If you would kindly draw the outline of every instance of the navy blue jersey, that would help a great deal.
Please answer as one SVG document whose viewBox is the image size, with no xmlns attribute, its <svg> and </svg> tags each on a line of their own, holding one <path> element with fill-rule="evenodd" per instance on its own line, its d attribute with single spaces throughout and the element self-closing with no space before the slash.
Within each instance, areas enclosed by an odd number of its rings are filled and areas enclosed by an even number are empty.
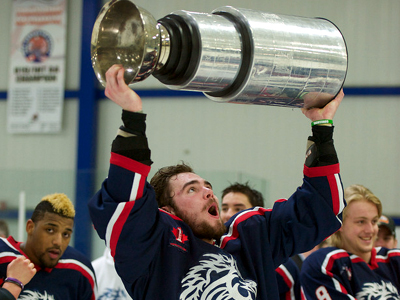
<svg viewBox="0 0 400 300">
<path fill-rule="evenodd" d="M 101 189 L 90 202 L 91 217 L 99 236 L 104 239 L 111 250 L 114 257 L 117 271 L 133 299 L 200 299 L 195 295 L 209 294 L 208 299 L 221 299 L 224 294 L 237 293 L 248 295 L 249 299 L 278 299 L 278 294 L 275 270 L 284 260 L 293 255 L 310 249 L 338 229 L 341 223 L 337 216 L 344 206 L 340 179 L 338 173 L 338 165 L 305 169 L 304 184 L 287 200 L 277 200 L 272 210 L 257 207 L 239 213 L 227 223 L 229 231 L 221 238 L 220 247 L 210 245 L 195 237 L 189 227 L 177 217 L 158 209 L 153 188 L 145 181 L 150 167 L 112 152 L 109 175 L 103 184 Z"/>
<path fill-rule="evenodd" d="M 300 271 L 298 267 L 294 261 L 289 257 L 288 261 L 280 265 L 276 270 L 277 279 L 279 294 L 279 300 L 300 300 Z"/>
<path fill-rule="evenodd" d="M 18 299 L 43 299 L 66 300 L 94 300 L 95 296 L 94 292 L 95 280 L 94 272 L 90 261 L 82 254 L 73 248 L 68 246 L 57 264 L 54 268 L 48 268 L 42 269 L 36 265 L 37 272 L 21 293 Z M 0 238 L 0 278 L 1 284 L 6 277 L 8 263 L 22 255 L 26 256 L 20 248 L 21 242 L 16 242 L 11 236 L 8 239 Z"/>
<path fill-rule="evenodd" d="M 344 250 L 333 247 L 321 249 L 313 253 L 304 261 L 300 279 L 303 293 L 306 299 L 313 299 L 324 300 L 335 299 L 379 300 L 388 299 L 393 300 L 400 299 L 399 293 L 400 289 L 400 249 L 373 248 L 372 252 L 371 261 L 367 264 L 363 259 Z"/>
<path fill-rule="evenodd" d="M 131 297 L 136 300 L 175 300 L 179 299 L 186 300 L 205 299 L 209 300 L 230 299 L 279 299 L 275 269 L 292 255 L 309 250 L 340 228 L 340 215 L 345 205 L 338 163 L 314 167 L 304 166 L 304 176 L 303 183 L 290 198 L 277 200 L 272 209 L 256 207 L 238 213 L 227 222 L 227 233 L 213 246 L 196 237 L 189 226 L 177 217 L 158 208 L 154 190 L 147 180 L 150 169 L 150 152 L 144 132 L 146 115 L 123 111 L 123 120 L 130 134 L 126 138 L 119 134 L 113 143 L 108 177 L 103 183 L 101 188 L 89 202 L 89 208 L 92 221 L 99 236 L 105 240 L 115 261 L 116 269 Z"/>
</svg>

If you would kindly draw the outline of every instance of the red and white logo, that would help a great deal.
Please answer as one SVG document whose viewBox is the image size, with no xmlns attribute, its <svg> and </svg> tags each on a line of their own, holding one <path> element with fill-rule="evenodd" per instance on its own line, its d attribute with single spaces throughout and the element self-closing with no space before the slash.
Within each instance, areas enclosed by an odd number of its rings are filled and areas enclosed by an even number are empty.
<svg viewBox="0 0 400 300">
<path fill-rule="evenodd" d="M 173 230 L 172 231 L 177 241 L 181 243 L 184 243 L 189 240 L 188 239 L 187 235 L 183 234 L 183 231 L 181 227 L 177 227 L 179 228 L 173 228 Z"/>
</svg>

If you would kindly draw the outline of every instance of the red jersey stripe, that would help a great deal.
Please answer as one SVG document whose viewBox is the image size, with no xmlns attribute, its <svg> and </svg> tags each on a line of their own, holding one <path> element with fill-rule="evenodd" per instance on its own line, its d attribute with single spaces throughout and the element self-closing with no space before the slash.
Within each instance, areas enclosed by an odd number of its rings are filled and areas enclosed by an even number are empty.
<svg viewBox="0 0 400 300">
<path fill-rule="evenodd" d="M 311 168 L 304 165 L 304 169 L 303 173 L 308 177 L 319 177 L 336 174 L 340 173 L 340 168 L 339 164 L 334 164 L 332 165 L 316 167 L 313 167 Z"/>
<path fill-rule="evenodd" d="M 147 176 L 150 171 L 151 167 L 131 159 L 116 153 L 112 152 L 111 153 L 110 162 L 111 164 L 119 166 L 132 172 L 141 174 L 143 177 L 147 177 Z"/>
</svg>

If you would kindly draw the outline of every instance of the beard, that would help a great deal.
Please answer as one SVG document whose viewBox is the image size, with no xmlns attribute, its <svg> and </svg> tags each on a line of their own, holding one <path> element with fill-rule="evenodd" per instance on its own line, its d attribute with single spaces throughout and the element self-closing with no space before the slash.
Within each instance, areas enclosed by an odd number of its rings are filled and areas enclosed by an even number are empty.
<svg viewBox="0 0 400 300">
<path fill-rule="evenodd" d="M 195 236 L 201 239 L 210 239 L 219 240 L 221 237 L 226 231 L 226 227 L 224 224 L 221 219 L 220 219 L 217 225 L 213 227 L 211 225 L 204 221 L 199 224 L 193 224 L 193 225 L 188 223 L 184 220 L 191 228 Z"/>
<path fill-rule="evenodd" d="M 192 231 L 195 236 L 201 239 L 210 239 L 219 240 L 226 231 L 226 227 L 223 222 L 221 218 L 219 218 L 218 223 L 214 226 L 205 221 L 196 221 L 196 215 L 190 215 L 186 214 L 181 211 L 176 207 L 174 207 L 175 215 L 183 221 L 190 227 Z"/>
<path fill-rule="evenodd" d="M 57 265 L 59 260 L 58 259 L 55 261 L 47 261 L 44 257 L 44 253 L 43 255 L 38 258 L 38 259 L 40 263 L 40 267 L 45 268 L 53 268 Z"/>
</svg>

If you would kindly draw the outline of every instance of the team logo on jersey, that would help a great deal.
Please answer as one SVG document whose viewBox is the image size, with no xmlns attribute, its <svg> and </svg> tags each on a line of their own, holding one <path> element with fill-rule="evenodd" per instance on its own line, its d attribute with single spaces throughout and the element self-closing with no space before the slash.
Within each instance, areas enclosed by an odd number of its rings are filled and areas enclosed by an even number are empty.
<svg viewBox="0 0 400 300">
<path fill-rule="evenodd" d="M 176 241 L 181 242 L 179 243 L 184 243 L 189 240 L 188 239 L 187 235 L 184 234 L 182 228 L 180 227 L 176 228 L 172 228 L 174 229 L 172 231 L 176 239 Z"/>
<path fill-rule="evenodd" d="M 356 298 L 359 300 L 399 300 L 400 298 L 397 288 L 390 282 L 381 281 L 379 284 L 379 282 L 365 283 L 363 286 L 361 291 L 356 294 Z"/>
<path fill-rule="evenodd" d="M 214 300 L 231 300 L 235 299 L 244 300 L 252 300 L 256 299 L 257 293 L 257 284 L 252 280 L 244 279 L 241 275 L 234 258 L 230 255 L 214 254 L 205 254 L 199 262 L 199 264 L 191 268 L 182 281 L 182 290 L 179 300 L 197 300 L 201 299 Z"/>
<path fill-rule="evenodd" d="M 350 268 L 346 265 L 345 264 L 342 268 L 341 272 L 340 272 L 341 274 L 345 273 L 349 281 L 351 281 L 352 277 L 352 275 L 351 268 Z"/>
<path fill-rule="evenodd" d="M 174 240 L 170 242 L 170 245 L 176 247 L 185 252 L 187 251 L 187 245 L 184 243 L 188 241 L 188 236 L 184 234 L 182 228 L 180 227 L 177 228 L 173 228 L 172 232 L 174 237 Z"/>
<path fill-rule="evenodd" d="M 44 291 L 44 294 L 42 294 L 38 292 L 28 290 L 24 290 L 23 292 L 24 293 L 20 295 L 18 299 L 25 300 L 55 300 L 55 297 L 52 295 L 48 295 L 46 291 Z"/>
</svg>

